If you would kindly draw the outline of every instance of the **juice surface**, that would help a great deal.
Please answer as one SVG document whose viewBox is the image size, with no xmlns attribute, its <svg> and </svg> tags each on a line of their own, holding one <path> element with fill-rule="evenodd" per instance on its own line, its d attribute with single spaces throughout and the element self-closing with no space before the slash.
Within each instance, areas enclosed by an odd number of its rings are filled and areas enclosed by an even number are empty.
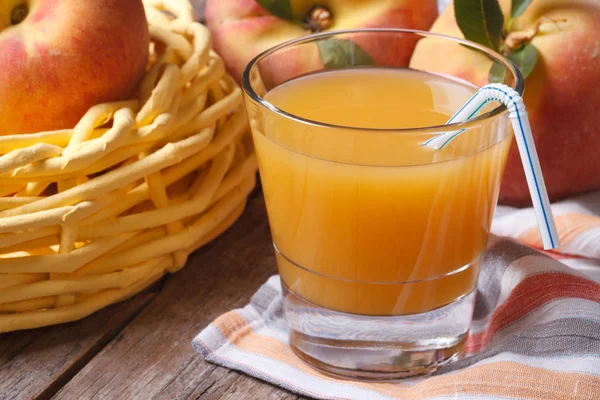
<svg viewBox="0 0 600 400">
<path fill-rule="evenodd" d="M 326 127 L 291 119 L 266 110 L 253 117 L 253 134 L 280 274 L 285 284 L 298 295 L 315 304 L 342 312 L 372 315 L 400 315 L 424 312 L 443 306 L 473 290 L 477 279 L 480 256 L 485 248 L 503 169 L 511 137 L 500 116 L 466 132 L 441 151 L 420 146 L 430 135 L 412 132 L 350 129 L 345 127 L 396 129 L 443 125 L 477 89 L 473 86 L 441 76 L 403 69 L 366 68 L 317 73 L 290 81 L 268 92 L 264 99 L 287 113 L 306 119 L 339 126 Z"/>
</svg>

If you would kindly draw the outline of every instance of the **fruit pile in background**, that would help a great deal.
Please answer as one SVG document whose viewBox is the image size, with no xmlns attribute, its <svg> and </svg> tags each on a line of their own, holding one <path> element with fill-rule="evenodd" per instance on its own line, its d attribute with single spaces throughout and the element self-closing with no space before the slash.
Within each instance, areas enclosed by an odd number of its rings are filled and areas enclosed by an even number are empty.
<svg viewBox="0 0 600 400">
<path fill-rule="evenodd" d="M 208 0 L 205 11 L 208 26 L 212 32 L 215 49 L 222 55 L 229 70 L 238 81 L 247 62 L 262 51 L 285 41 L 315 32 L 344 29 L 383 27 L 427 30 L 474 41 L 503 54 L 514 62 L 526 78 L 525 102 L 527 106 L 539 156 L 551 201 L 600 188 L 600 111 L 600 1 L 593 0 L 454 0 L 436 21 L 437 4 L 432 0 Z M 494 82 L 503 80 L 487 57 L 456 51 L 455 46 L 433 45 L 419 46 L 413 56 L 411 66 L 428 68 L 464 79 L 479 85 L 485 84 L 490 76 Z M 517 149 L 514 143 L 508 159 L 499 202 L 520 206 L 530 204 L 529 192 Z M 406 49 L 381 48 L 377 43 L 359 43 L 367 56 L 377 59 L 406 53 Z M 308 53 L 304 58 L 306 63 L 327 63 L 322 52 L 316 56 Z M 464 65 L 480 65 L 478 76 L 466 76 Z M 301 66 L 287 64 L 282 59 L 281 71 Z M 344 52 L 343 46 L 338 46 L 332 53 Z"/>
</svg>

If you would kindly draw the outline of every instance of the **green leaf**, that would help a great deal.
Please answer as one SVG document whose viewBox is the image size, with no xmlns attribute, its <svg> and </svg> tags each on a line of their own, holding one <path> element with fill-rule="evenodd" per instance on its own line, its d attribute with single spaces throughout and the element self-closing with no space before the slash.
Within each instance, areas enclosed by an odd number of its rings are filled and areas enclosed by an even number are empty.
<svg viewBox="0 0 600 400">
<path fill-rule="evenodd" d="M 508 57 L 518 67 L 522 74 L 524 78 L 527 78 L 534 68 L 538 58 L 538 50 L 533 44 L 527 44 L 520 49 L 511 53 Z"/>
<path fill-rule="evenodd" d="M 511 18 L 514 19 L 520 16 L 525 10 L 532 2 L 534 0 L 512 0 L 511 9 Z"/>
<path fill-rule="evenodd" d="M 501 9 L 498 0 L 454 0 L 455 18 L 460 28 L 466 39 L 478 43 L 495 50 L 499 50 L 502 39 L 502 31 L 504 23 L 504 17 Z"/>
<path fill-rule="evenodd" d="M 506 68 L 503 64 L 496 62 L 494 62 L 490 70 L 489 75 L 489 81 L 492 83 L 504 83 L 505 78 L 506 74 Z"/>
<path fill-rule="evenodd" d="M 293 10 L 291 6 L 290 0 L 254 0 L 259 4 L 268 11 L 278 17 L 290 21 L 294 21 L 294 15 Z"/>
<path fill-rule="evenodd" d="M 321 60 L 325 68 L 332 69 L 337 69 L 354 66 L 376 65 L 370 55 L 353 41 L 349 39 L 331 39 L 317 41 L 317 44 Z"/>
</svg>

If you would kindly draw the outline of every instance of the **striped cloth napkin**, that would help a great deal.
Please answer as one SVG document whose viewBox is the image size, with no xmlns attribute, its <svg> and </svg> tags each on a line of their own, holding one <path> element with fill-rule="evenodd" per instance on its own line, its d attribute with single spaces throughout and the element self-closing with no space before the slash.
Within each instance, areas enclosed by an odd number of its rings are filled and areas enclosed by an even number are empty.
<svg viewBox="0 0 600 400">
<path fill-rule="evenodd" d="M 312 369 L 294 355 L 288 345 L 279 276 L 272 276 L 257 292 L 246 307 L 231 311 L 218 318 L 194 339 L 193 345 L 208 361 L 243 372 L 299 394 L 322 399 L 475 399 L 600 399 L 600 191 L 580 197 L 554 204 L 553 209 L 563 247 L 557 251 L 541 253 L 541 243 L 533 210 L 498 207 L 493 226 L 493 236 L 481 270 L 473 323 L 468 340 L 466 357 L 442 368 L 431 377 L 410 379 L 399 383 L 364 383 L 331 378 Z"/>
</svg>

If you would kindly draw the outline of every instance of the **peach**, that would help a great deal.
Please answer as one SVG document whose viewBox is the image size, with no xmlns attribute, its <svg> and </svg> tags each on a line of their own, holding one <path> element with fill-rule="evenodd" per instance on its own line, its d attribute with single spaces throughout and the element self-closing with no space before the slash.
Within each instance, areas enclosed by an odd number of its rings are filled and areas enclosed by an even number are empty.
<svg viewBox="0 0 600 400">
<path fill-rule="evenodd" d="M 600 91 L 596 88 L 600 82 L 600 3 L 596 0 L 534 0 L 524 14 L 515 20 L 510 32 L 529 30 L 542 18 L 557 21 L 542 24 L 540 31 L 530 42 L 539 50 L 538 61 L 533 71 L 526 80 L 524 99 L 528 112 L 541 164 L 550 198 L 554 200 L 600 188 L 600 134 Z M 416 47 L 410 66 L 426 68 L 438 72 L 460 77 L 479 85 L 485 84 L 491 64 L 487 58 L 462 49 L 424 42 Z M 499 202 L 515 205 L 525 205 L 530 203 L 529 194 L 516 146 L 514 143 L 508 159 Z M 459 37 L 463 36 L 455 20 L 453 8 L 451 4 L 433 25 L 431 31 Z M 507 21 L 511 0 L 500 0 Z M 479 66 L 474 73 L 466 71 L 468 66 Z"/>
<path fill-rule="evenodd" d="M 283 42 L 310 34 L 317 29 L 310 29 L 297 23 L 277 17 L 266 10 L 254 0 L 207 0 L 205 13 L 207 24 L 212 33 L 214 49 L 223 57 L 230 73 L 239 81 L 246 65 L 254 56 L 267 49 Z M 330 21 L 321 31 L 334 30 L 383 27 L 428 30 L 438 14 L 436 0 L 332 0 L 324 1 L 290 0 L 296 21 L 301 21 L 309 17 L 315 5 L 324 6 L 329 13 Z M 402 49 L 400 41 L 398 46 L 378 47 L 376 43 L 366 43 L 360 39 L 355 41 L 378 63 L 397 65 L 407 64 L 412 47 Z M 317 51 L 307 51 L 302 65 L 290 60 L 283 60 L 280 69 L 287 72 L 295 68 L 312 69 L 305 66 L 320 63 Z M 313 15 L 313 21 L 319 19 Z M 300 59 L 296 55 L 293 60 Z"/>
<path fill-rule="evenodd" d="M 142 0 L 2 0 L 0 4 L 0 102 L 0 135 L 68 128 L 74 126 L 82 115 L 94 104 L 130 98 L 145 70 L 148 58 L 149 35 Z"/>
</svg>

